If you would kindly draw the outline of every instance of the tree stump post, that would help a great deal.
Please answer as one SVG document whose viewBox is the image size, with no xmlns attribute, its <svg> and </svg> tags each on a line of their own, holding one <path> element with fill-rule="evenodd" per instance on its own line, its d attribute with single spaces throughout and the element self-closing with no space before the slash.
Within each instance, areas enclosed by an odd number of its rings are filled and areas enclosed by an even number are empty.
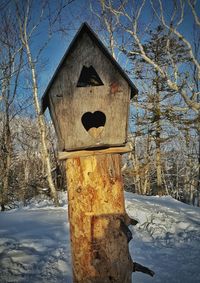
<svg viewBox="0 0 200 283">
<path fill-rule="evenodd" d="M 125 208 L 122 177 L 121 172 L 121 155 L 117 154 L 103 154 L 83 157 L 70 158 L 66 160 L 66 172 L 68 188 L 68 200 L 71 244 L 72 254 L 73 276 L 74 283 L 131 283 L 131 277 L 133 269 L 133 264 L 129 254 L 127 237 L 122 226 L 124 226 Z"/>
</svg>

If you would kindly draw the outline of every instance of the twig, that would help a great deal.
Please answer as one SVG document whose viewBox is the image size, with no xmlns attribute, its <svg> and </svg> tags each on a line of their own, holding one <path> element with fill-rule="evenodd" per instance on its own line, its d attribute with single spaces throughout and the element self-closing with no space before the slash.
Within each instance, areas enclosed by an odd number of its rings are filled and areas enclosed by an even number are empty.
<svg viewBox="0 0 200 283">
<path fill-rule="evenodd" d="M 133 262 L 133 272 L 140 272 L 145 273 L 151 276 L 152 278 L 155 274 L 155 272 L 144 266 L 136 262 Z"/>
</svg>

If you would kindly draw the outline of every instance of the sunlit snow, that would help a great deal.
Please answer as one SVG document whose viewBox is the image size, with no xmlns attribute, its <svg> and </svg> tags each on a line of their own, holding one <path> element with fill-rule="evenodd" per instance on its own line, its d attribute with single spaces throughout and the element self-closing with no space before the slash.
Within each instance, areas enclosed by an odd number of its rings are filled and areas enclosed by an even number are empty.
<svg viewBox="0 0 200 283">
<path fill-rule="evenodd" d="M 135 261 L 152 269 L 156 273 L 153 278 L 147 275 L 140 273 L 133 273 L 133 283 L 157 282 L 168 283 L 192 283 L 200 282 L 200 208 L 190 206 L 179 202 L 169 197 L 154 197 L 140 196 L 126 192 L 126 207 L 128 214 L 139 221 L 139 224 L 130 227 L 133 234 L 133 240 L 129 243 L 131 255 Z M 0 214 L 0 282 L 3 283 L 31 282 L 58 283 L 63 282 L 68 283 L 72 283 L 69 231 L 69 227 L 67 213 L 67 198 L 65 193 L 60 195 L 62 204 L 62 208 L 54 208 L 50 201 L 46 200 L 32 200 L 28 206 L 24 208 L 23 207 Z"/>
</svg>

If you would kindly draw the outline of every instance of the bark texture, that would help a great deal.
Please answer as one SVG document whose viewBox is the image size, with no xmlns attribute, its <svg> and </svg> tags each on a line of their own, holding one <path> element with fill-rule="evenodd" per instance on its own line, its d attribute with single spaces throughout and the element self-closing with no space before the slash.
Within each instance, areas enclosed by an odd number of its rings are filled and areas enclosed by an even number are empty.
<svg viewBox="0 0 200 283">
<path fill-rule="evenodd" d="M 121 156 L 118 154 L 107 154 L 104 155 L 74 158 L 66 160 L 66 169 L 68 188 L 69 213 L 73 264 L 74 283 L 106 283 L 110 282 L 121 283 L 131 283 L 131 277 L 133 266 L 128 249 L 128 238 L 123 228 L 126 223 L 125 218 L 126 218 L 124 201 L 122 177 L 121 174 Z M 124 225 L 120 225 L 123 221 Z"/>
<path fill-rule="evenodd" d="M 41 111 L 39 99 L 38 88 L 38 84 L 37 79 L 35 62 L 30 48 L 30 36 L 27 31 L 29 16 L 30 9 L 30 5 L 29 1 L 26 7 L 26 14 L 24 19 L 21 18 L 18 5 L 16 1 L 16 6 L 17 18 L 19 25 L 20 33 L 20 37 L 21 41 L 26 53 L 29 67 L 30 68 L 32 83 L 32 93 L 35 110 L 38 124 L 38 128 L 41 142 L 41 150 L 43 161 L 45 165 L 46 175 L 47 173 L 47 178 L 50 190 L 51 196 L 54 202 L 55 206 L 59 206 L 59 203 L 57 191 L 55 186 L 54 183 L 51 170 L 51 165 L 50 158 L 48 150 L 47 139 L 46 129 L 44 117 Z M 36 28 L 36 26 L 33 27 Z"/>
</svg>

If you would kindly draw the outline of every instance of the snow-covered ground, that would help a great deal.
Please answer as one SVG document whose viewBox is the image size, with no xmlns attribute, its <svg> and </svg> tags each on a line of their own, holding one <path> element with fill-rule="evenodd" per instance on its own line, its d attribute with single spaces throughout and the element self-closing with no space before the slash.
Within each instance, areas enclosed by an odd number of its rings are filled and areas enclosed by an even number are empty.
<svg viewBox="0 0 200 283">
<path fill-rule="evenodd" d="M 130 252 L 135 261 L 154 270 L 156 274 L 153 278 L 147 275 L 140 273 L 133 273 L 133 283 L 157 282 L 168 283 L 195 283 L 200 282 L 200 209 L 179 202 L 169 197 L 149 197 L 126 193 L 126 207 L 128 214 L 134 218 L 139 220 L 139 224 L 130 227 L 133 233 L 133 239 L 130 243 Z M 67 195 L 63 193 L 61 197 L 62 201 L 62 208 L 54 208 L 49 201 L 32 201 L 30 205 L 25 208 L 16 209 L 8 212 L 0 213 L 0 283 L 33 283 L 58 283 L 63 282 L 68 283 L 72 283 L 70 251 L 69 228 L 67 217 Z"/>
<path fill-rule="evenodd" d="M 129 215 L 134 217 L 140 221 L 133 229 L 134 238 L 130 243 L 130 249 L 135 261 L 151 268 L 157 274 L 152 278 L 143 274 L 137 273 L 133 273 L 134 283 L 158 282 L 167 283 L 195 283 L 200 282 L 200 208 L 190 206 L 179 202 L 168 196 L 166 197 L 149 197 L 130 194 L 126 194 L 126 208 Z"/>
</svg>

